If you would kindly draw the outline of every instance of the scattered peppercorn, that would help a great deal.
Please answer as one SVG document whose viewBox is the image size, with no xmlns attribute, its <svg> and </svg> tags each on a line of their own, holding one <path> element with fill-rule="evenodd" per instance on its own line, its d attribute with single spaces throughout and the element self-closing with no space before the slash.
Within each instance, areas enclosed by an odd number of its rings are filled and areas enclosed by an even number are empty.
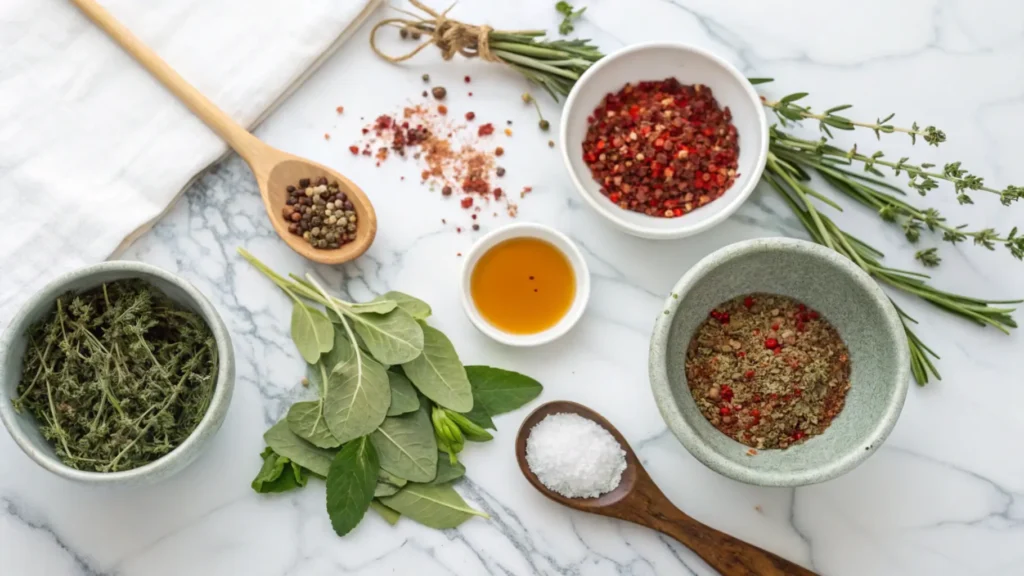
<svg viewBox="0 0 1024 576">
<path fill-rule="evenodd" d="M 501 156 L 504 154 L 504 150 L 503 148 L 499 146 L 500 147 L 496 147 L 495 151 L 495 155 L 497 156 Z"/>
<path fill-rule="evenodd" d="M 465 114 L 465 117 L 467 121 L 471 121 L 475 119 L 475 113 L 471 111 Z"/>
<path fill-rule="evenodd" d="M 745 445 L 759 449 L 783 449 L 824 432 L 843 408 L 850 385 L 850 366 L 848 349 L 835 329 L 815 311 L 787 297 L 764 294 L 737 297 L 716 307 L 696 330 L 686 353 L 686 377 L 692 395 L 703 415 L 719 430 Z M 761 337 L 762 332 L 776 335 L 767 338 Z"/>
<path fill-rule="evenodd" d="M 497 167 L 496 170 L 496 174 L 498 177 L 502 177 L 505 175 L 506 171 L 503 167 Z"/>
<path fill-rule="evenodd" d="M 423 91 L 422 92 L 422 97 L 424 97 L 424 98 L 428 96 L 428 92 L 425 90 Z"/>
<path fill-rule="evenodd" d="M 467 74 L 464 78 L 465 83 L 470 83 L 471 81 L 471 77 L 468 75 Z"/>
<path fill-rule="evenodd" d="M 423 82 L 428 83 L 429 83 L 430 79 L 430 78 L 429 74 L 426 74 L 426 73 L 421 76 Z"/>
<path fill-rule="evenodd" d="M 325 133 L 324 135 L 324 139 L 326 140 L 330 140 L 330 135 L 329 133 Z"/>
<path fill-rule="evenodd" d="M 450 196 L 452 193 L 452 187 L 447 185 L 443 187 L 441 191 L 443 196 Z"/>
<path fill-rule="evenodd" d="M 551 148 L 553 148 L 555 146 L 555 142 L 553 140 L 549 140 L 548 142 L 548 146 Z"/>
<path fill-rule="evenodd" d="M 739 147 L 737 134 L 729 108 L 721 108 L 708 87 L 701 85 L 683 85 L 673 78 L 629 84 L 616 93 L 607 95 L 588 119 L 589 126 L 583 145 L 583 157 L 605 196 L 622 208 L 658 217 L 679 217 L 720 197 L 731 187 L 737 175 Z"/>
<path fill-rule="evenodd" d="M 399 30 L 399 34 L 402 39 L 406 39 L 409 37 L 409 33 L 407 29 L 403 28 Z"/>
<path fill-rule="evenodd" d="M 444 87 L 438 86 L 431 89 L 432 94 L 435 99 L 442 100 L 446 97 L 447 91 Z"/>
<path fill-rule="evenodd" d="M 474 224 L 473 223 L 472 228 L 474 231 L 478 231 L 480 228 L 479 224 Z"/>
<path fill-rule="evenodd" d="M 359 151 L 359 150 L 358 146 L 353 145 L 349 147 L 349 151 L 354 155 L 358 155 Z"/>
<path fill-rule="evenodd" d="M 312 246 L 319 249 L 335 249 L 354 240 L 356 236 L 358 218 L 352 203 L 337 182 L 329 182 L 323 176 L 313 182 L 308 178 L 301 179 L 297 186 L 286 186 L 287 199 L 281 212 L 290 233 L 302 237 Z"/>
<path fill-rule="evenodd" d="M 473 206 L 473 196 L 464 196 L 461 201 L 461 208 L 467 209 Z"/>
<path fill-rule="evenodd" d="M 439 105 L 437 108 L 439 114 L 443 115 L 447 115 L 448 109 L 445 105 Z"/>
<path fill-rule="evenodd" d="M 540 129 L 544 131 L 547 131 L 550 127 L 550 122 L 545 119 L 541 119 L 538 124 Z"/>
<path fill-rule="evenodd" d="M 344 111 L 344 107 L 342 106 L 338 106 L 336 109 L 337 114 L 342 114 Z"/>
<path fill-rule="evenodd" d="M 490 135 L 494 133 L 494 126 L 490 123 L 486 123 L 488 124 L 481 125 L 478 130 L 478 136 L 486 136 Z"/>
</svg>

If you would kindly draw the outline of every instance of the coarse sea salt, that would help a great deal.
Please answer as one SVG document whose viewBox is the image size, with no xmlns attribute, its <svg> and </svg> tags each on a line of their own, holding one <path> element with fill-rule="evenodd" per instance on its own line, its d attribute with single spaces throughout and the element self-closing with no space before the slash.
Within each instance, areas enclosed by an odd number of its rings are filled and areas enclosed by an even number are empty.
<svg viewBox="0 0 1024 576">
<path fill-rule="evenodd" d="M 595 498 L 616 488 L 626 467 L 626 453 L 610 432 L 596 422 L 576 414 L 560 413 L 548 415 L 533 427 L 527 440 L 526 457 L 530 469 L 547 488 L 567 498 Z"/>
</svg>

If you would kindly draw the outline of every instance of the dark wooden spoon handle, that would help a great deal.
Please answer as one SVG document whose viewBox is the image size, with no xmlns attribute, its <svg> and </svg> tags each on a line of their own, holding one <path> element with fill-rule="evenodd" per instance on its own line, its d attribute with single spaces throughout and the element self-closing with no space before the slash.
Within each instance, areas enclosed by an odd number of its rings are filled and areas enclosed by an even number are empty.
<svg viewBox="0 0 1024 576">
<path fill-rule="evenodd" d="M 675 539 L 692 550 L 706 562 L 724 576 L 818 576 L 814 573 L 779 556 L 707 526 L 690 517 L 669 503 L 667 499 L 655 509 L 649 508 L 647 521 L 643 523 Z"/>
</svg>

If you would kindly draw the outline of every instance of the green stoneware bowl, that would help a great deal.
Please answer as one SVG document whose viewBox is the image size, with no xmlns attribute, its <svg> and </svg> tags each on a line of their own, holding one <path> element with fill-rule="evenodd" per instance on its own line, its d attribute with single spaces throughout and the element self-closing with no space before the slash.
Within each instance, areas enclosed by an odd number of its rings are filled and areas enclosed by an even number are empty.
<svg viewBox="0 0 1024 576">
<path fill-rule="evenodd" d="M 849 260 L 831 250 L 809 242 L 783 238 L 749 240 L 727 246 L 702 259 L 681 278 L 666 301 L 656 323 L 650 347 L 649 368 L 654 397 L 669 428 L 697 459 L 720 474 L 746 483 L 767 486 L 798 486 L 826 481 L 846 473 L 870 456 L 883 442 L 897 421 L 909 386 L 910 362 L 904 330 L 893 304 L 872 279 Z M 795 298 L 821 313 L 837 330 L 849 348 L 851 360 L 851 386 L 844 408 L 824 433 L 785 450 L 761 450 L 755 455 L 748 455 L 749 448 L 720 432 L 704 418 L 691 396 L 685 374 L 685 355 L 691 336 L 715 306 L 732 298 L 754 292 L 774 293 Z"/>
<path fill-rule="evenodd" d="M 234 358 L 231 340 L 226 327 L 211 303 L 197 289 L 184 279 L 149 264 L 127 261 L 112 261 L 91 266 L 59 277 L 31 297 L 13 319 L 0 340 L 0 418 L 19 447 L 40 466 L 64 478 L 86 484 L 127 486 L 150 484 L 164 479 L 182 470 L 199 455 L 219 429 L 226 415 L 234 384 Z M 210 328 L 216 341 L 219 363 L 215 390 L 205 415 L 191 435 L 180 445 L 154 462 L 134 469 L 107 473 L 79 470 L 67 466 L 58 459 L 52 446 L 40 433 L 34 417 L 27 412 L 17 413 L 11 405 L 21 378 L 23 356 L 27 343 L 24 335 L 28 327 L 52 310 L 57 297 L 68 291 L 81 291 L 95 287 L 103 283 L 128 278 L 139 278 L 157 288 L 173 300 L 199 314 Z"/>
</svg>

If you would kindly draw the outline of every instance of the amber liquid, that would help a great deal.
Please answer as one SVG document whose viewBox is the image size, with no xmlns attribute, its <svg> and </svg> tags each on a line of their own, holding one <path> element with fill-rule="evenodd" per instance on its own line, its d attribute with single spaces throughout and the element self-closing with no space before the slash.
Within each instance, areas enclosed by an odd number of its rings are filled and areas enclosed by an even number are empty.
<svg viewBox="0 0 1024 576">
<path fill-rule="evenodd" d="M 516 334 L 532 334 L 541 332 L 557 324 L 570 308 L 575 297 L 576 281 L 572 266 L 564 254 L 552 244 L 536 238 L 516 238 L 501 242 L 490 249 L 480 258 L 472 272 L 470 286 L 474 304 L 485 320 L 501 331 Z"/>
</svg>

